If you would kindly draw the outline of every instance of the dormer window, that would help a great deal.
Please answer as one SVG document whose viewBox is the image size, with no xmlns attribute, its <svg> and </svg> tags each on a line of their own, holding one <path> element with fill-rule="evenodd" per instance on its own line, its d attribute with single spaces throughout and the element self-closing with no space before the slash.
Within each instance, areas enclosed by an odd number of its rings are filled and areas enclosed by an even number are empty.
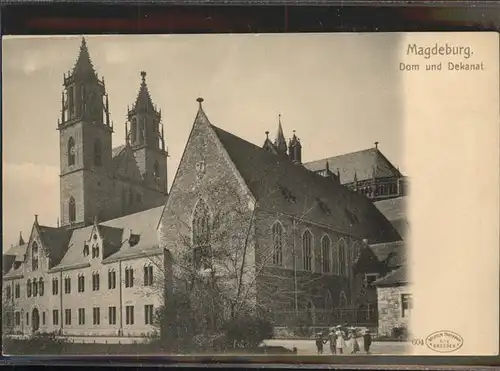
<svg viewBox="0 0 500 371">
<path fill-rule="evenodd" d="M 129 239 L 129 244 L 131 247 L 137 245 L 140 239 L 140 235 L 136 234 L 131 234 L 131 235 Z"/>
<path fill-rule="evenodd" d="M 85 243 L 83 251 L 83 255 L 86 256 L 90 255 L 89 254 L 89 245 L 86 243 Z"/>
<path fill-rule="evenodd" d="M 289 202 L 294 203 L 296 202 L 296 198 L 288 188 L 284 186 L 280 185 L 278 187 L 284 198 Z"/>
<path fill-rule="evenodd" d="M 99 257 L 99 245 L 97 244 L 95 245 L 93 245 L 92 250 L 92 258 L 96 258 Z"/>
</svg>

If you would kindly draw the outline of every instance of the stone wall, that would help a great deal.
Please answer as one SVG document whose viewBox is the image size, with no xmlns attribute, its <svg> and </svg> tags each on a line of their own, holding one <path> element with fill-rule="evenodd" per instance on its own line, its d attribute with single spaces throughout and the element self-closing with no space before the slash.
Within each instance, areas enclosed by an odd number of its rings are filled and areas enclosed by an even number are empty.
<svg viewBox="0 0 500 371">
<path fill-rule="evenodd" d="M 396 327 L 407 327 L 409 323 L 409 318 L 402 315 L 402 294 L 411 294 L 411 287 L 407 285 L 399 285 L 401 286 L 383 287 L 377 287 L 378 308 L 379 328 L 379 336 L 392 336 L 392 329 Z"/>
</svg>

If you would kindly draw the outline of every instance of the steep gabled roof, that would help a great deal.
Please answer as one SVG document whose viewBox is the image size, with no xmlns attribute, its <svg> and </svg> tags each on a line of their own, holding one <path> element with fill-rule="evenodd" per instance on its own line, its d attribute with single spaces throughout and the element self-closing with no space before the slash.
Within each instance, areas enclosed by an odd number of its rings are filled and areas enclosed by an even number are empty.
<svg viewBox="0 0 500 371">
<path fill-rule="evenodd" d="M 68 248 L 68 244 L 70 240 L 72 232 L 65 228 L 57 228 L 45 226 L 38 225 L 39 235 L 42 242 L 44 248 L 49 256 L 50 265 L 49 268 L 51 268 L 59 263 L 64 256 Z"/>
<path fill-rule="evenodd" d="M 383 277 L 373 282 L 372 284 L 379 287 L 390 286 L 395 286 L 402 285 L 410 283 L 408 275 L 407 266 L 402 266 Z"/>
<path fill-rule="evenodd" d="M 405 237 L 408 232 L 409 227 L 407 218 L 406 209 L 407 197 L 400 197 L 396 198 L 374 202 L 375 205 L 379 210 L 393 225 L 402 237 Z"/>
<path fill-rule="evenodd" d="M 122 145 L 117 147 L 113 148 L 112 153 L 112 167 L 114 172 L 118 175 L 125 178 L 132 179 L 139 181 L 143 180 L 133 151 L 130 146 L 126 145 Z"/>
<path fill-rule="evenodd" d="M 378 148 L 371 148 L 363 150 L 327 158 L 305 163 L 304 166 L 311 171 L 316 172 L 325 170 L 326 162 L 334 173 L 340 172 L 340 183 L 345 184 L 355 182 L 355 175 L 358 181 L 365 181 L 373 178 L 398 177 L 402 176 L 398 169 L 394 167 L 390 161 L 382 154 Z"/>
<path fill-rule="evenodd" d="M 102 254 L 104 259 L 113 254 L 117 252 L 120 248 L 122 244 L 122 238 L 124 233 L 124 229 L 122 228 L 111 227 L 103 225 L 98 225 L 99 234 L 103 240 L 103 250 Z"/>
<path fill-rule="evenodd" d="M 293 164 L 286 155 L 277 155 L 270 153 L 266 150 L 242 139 L 215 126 L 211 126 L 255 198 L 259 206 L 269 211 L 282 213 L 325 225 L 344 233 L 368 239 L 372 242 L 379 242 L 397 240 L 402 239 L 392 226 L 374 206 L 368 199 L 352 191 L 329 179 L 309 171 L 300 165 Z"/>
</svg>

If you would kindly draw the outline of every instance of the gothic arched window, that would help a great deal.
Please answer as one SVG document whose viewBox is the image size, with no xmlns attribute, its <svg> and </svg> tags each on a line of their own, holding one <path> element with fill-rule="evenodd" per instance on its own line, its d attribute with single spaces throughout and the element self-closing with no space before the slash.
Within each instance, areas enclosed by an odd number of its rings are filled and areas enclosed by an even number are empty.
<svg viewBox="0 0 500 371">
<path fill-rule="evenodd" d="M 321 242 L 322 254 L 322 272 L 325 273 L 330 273 L 331 271 L 331 249 L 330 247 L 331 243 L 330 238 L 326 235 L 322 238 Z"/>
<path fill-rule="evenodd" d="M 307 271 L 311 271 L 312 269 L 312 235 L 310 231 L 306 230 L 303 235 L 302 239 L 302 243 L 303 265 L 303 269 Z"/>
<path fill-rule="evenodd" d="M 332 297 L 330 291 L 327 291 L 325 299 L 325 310 L 327 311 L 331 311 L 333 308 L 333 302 Z"/>
<path fill-rule="evenodd" d="M 32 270 L 34 271 L 38 269 L 39 263 L 39 251 L 38 246 L 36 242 L 33 242 L 32 249 Z"/>
<path fill-rule="evenodd" d="M 101 166 L 102 164 L 102 145 L 100 140 L 98 138 L 94 143 L 94 165 L 97 166 Z"/>
<path fill-rule="evenodd" d="M 72 223 L 76 221 L 76 206 L 75 199 L 72 197 L 70 197 L 69 202 L 69 219 L 70 223 Z"/>
<path fill-rule="evenodd" d="M 140 123 L 139 132 L 139 143 L 141 144 L 143 143 L 145 139 L 146 122 L 147 121 L 143 118 Z"/>
<path fill-rule="evenodd" d="M 197 204 L 194 212 L 192 224 L 193 244 L 193 249 L 195 264 L 197 266 L 201 265 L 208 269 L 210 246 L 210 217 L 209 210 L 205 202 L 200 199 Z"/>
<path fill-rule="evenodd" d="M 283 261 L 283 228 L 280 222 L 276 222 L 273 226 L 272 228 L 273 248 L 273 264 L 278 265 L 282 265 Z"/>
<path fill-rule="evenodd" d="M 346 246 L 346 242 L 342 239 L 340 239 L 339 242 L 338 255 L 338 259 L 339 275 L 346 275 L 346 250 L 347 250 Z"/>
<path fill-rule="evenodd" d="M 68 141 L 67 151 L 68 159 L 68 166 L 74 165 L 75 163 L 75 143 L 73 137 L 70 137 Z"/>
<path fill-rule="evenodd" d="M 27 280 L 26 288 L 27 293 L 27 297 L 31 297 L 32 293 L 32 284 L 30 279 Z"/>
<path fill-rule="evenodd" d="M 161 177 L 160 176 L 159 169 L 159 165 L 158 161 L 155 161 L 154 166 L 154 176 L 157 178 Z"/>
<path fill-rule="evenodd" d="M 32 282 L 33 287 L 32 289 L 33 297 L 39 296 L 38 295 L 38 283 L 36 278 L 34 278 Z"/>
</svg>

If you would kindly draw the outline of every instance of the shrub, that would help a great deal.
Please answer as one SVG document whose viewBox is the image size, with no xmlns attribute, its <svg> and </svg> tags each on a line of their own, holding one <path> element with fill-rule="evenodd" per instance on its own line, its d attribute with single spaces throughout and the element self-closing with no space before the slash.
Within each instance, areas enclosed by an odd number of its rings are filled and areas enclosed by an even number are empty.
<svg viewBox="0 0 500 371">
<path fill-rule="evenodd" d="M 236 317 L 227 322 L 223 327 L 225 334 L 226 346 L 230 348 L 239 347 L 249 347 L 251 348 L 259 346 L 262 341 L 273 337 L 273 325 L 267 318 L 249 314 Z"/>
<path fill-rule="evenodd" d="M 294 335 L 296 336 L 303 337 L 307 337 L 311 336 L 311 329 L 309 320 L 305 314 L 304 313 L 300 313 L 298 314 L 293 316 L 289 324 L 289 328 L 292 330 Z"/>
<path fill-rule="evenodd" d="M 57 338 L 55 333 L 37 333 L 26 339 L 12 339 L 6 338 L 3 340 L 3 344 L 5 353 L 17 355 L 17 354 L 30 355 L 36 354 L 51 355 L 64 354 L 67 343 L 67 341 L 63 339 Z"/>
<path fill-rule="evenodd" d="M 408 340 L 408 335 L 407 328 L 403 326 L 398 326 L 400 327 L 396 327 L 392 328 L 392 336 L 394 339 L 398 339 L 400 341 L 404 341 Z"/>
</svg>

